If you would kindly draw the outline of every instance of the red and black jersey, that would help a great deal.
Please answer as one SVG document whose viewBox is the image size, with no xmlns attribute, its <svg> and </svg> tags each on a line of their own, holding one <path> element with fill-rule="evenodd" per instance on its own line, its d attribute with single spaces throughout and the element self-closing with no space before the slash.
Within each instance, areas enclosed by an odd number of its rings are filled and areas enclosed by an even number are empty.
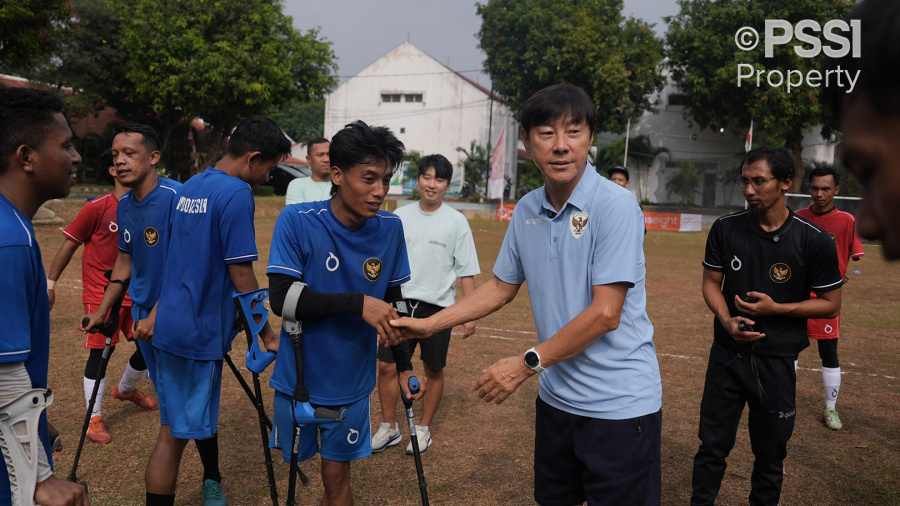
<svg viewBox="0 0 900 506">
<path fill-rule="evenodd" d="M 703 264 L 705 268 L 723 273 L 722 291 L 732 316 L 740 315 L 733 300 L 736 294 L 743 296 L 750 291 L 764 292 L 778 303 L 800 302 L 809 299 L 811 292 L 823 293 L 842 287 L 843 279 L 839 270 L 834 242 L 828 234 L 791 212 L 783 225 L 776 231 L 766 232 L 759 225 L 749 210 L 721 217 L 715 221 L 709 233 Z M 716 318 L 714 334 L 716 342 L 730 349 L 743 349 L 766 355 L 788 356 L 797 354 L 808 345 L 806 319 L 775 315 L 752 318 L 760 331 L 765 333 L 766 337 L 752 344 L 736 343 Z"/>
</svg>

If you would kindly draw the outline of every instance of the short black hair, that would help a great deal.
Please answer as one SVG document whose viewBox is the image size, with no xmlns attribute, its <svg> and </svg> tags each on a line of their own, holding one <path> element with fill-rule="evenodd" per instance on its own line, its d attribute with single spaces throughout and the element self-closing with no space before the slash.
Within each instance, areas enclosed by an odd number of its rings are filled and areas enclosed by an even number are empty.
<svg viewBox="0 0 900 506">
<path fill-rule="evenodd" d="M 329 140 L 323 137 L 319 137 L 311 139 L 307 143 L 307 155 L 311 154 L 313 145 L 316 145 L 324 143 L 329 143 Z"/>
<path fill-rule="evenodd" d="M 440 154 L 431 154 L 420 159 L 418 165 L 418 173 L 417 177 L 422 177 L 426 172 L 428 168 L 433 168 L 435 172 L 435 177 L 449 181 L 452 180 L 453 171 L 453 167 L 451 163 L 447 158 Z"/>
<path fill-rule="evenodd" d="M 0 88 L 0 173 L 7 171 L 8 158 L 22 145 L 36 147 L 40 145 L 48 127 L 54 121 L 53 116 L 58 113 L 63 113 L 63 100 L 58 96 L 49 92 L 26 88 Z"/>
<path fill-rule="evenodd" d="M 548 124 L 565 116 L 569 116 L 575 122 L 585 121 L 589 126 L 591 134 L 596 130 L 595 117 L 595 107 L 589 95 L 580 87 L 567 83 L 559 83 L 541 89 L 526 100 L 520 113 L 520 122 L 525 133 L 534 127 Z"/>
<path fill-rule="evenodd" d="M 776 148 L 762 147 L 750 151 L 745 157 L 741 165 L 741 170 L 746 166 L 761 160 L 765 160 L 768 164 L 774 177 L 782 182 L 794 178 L 794 161 L 790 151 L 784 148 Z"/>
<path fill-rule="evenodd" d="M 256 116 L 240 120 L 232 130 L 227 141 L 226 152 L 233 157 L 239 157 L 251 151 L 258 151 L 264 160 L 278 160 L 291 152 L 291 144 L 280 127 L 271 119 L 261 116 Z"/>
<path fill-rule="evenodd" d="M 840 177 L 839 173 L 835 170 L 833 166 L 827 165 L 822 165 L 814 168 L 807 173 L 807 180 L 810 184 L 814 177 L 822 177 L 830 175 L 833 177 L 836 186 L 840 186 Z"/>
<path fill-rule="evenodd" d="M 405 147 L 403 143 L 395 137 L 388 127 L 371 127 L 362 121 L 358 120 L 347 125 L 333 136 L 329 148 L 329 156 L 331 164 L 345 171 L 358 164 L 384 161 L 389 170 L 393 170 L 401 163 Z M 338 191 L 338 185 L 332 185 L 332 196 Z"/>
<path fill-rule="evenodd" d="M 161 150 L 161 144 L 159 136 L 154 128 L 148 125 L 134 122 L 129 122 L 119 126 L 116 130 L 116 135 L 124 133 L 136 133 L 142 135 L 142 142 L 149 152 Z"/>
<path fill-rule="evenodd" d="M 608 177 L 612 177 L 614 174 L 618 173 L 624 175 L 625 179 L 630 182 L 630 175 L 627 169 L 621 166 L 615 166 L 608 170 Z"/>
<path fill-rule="evenodd" d="M 830 105 L 834 118 L 840 119 L 842 103 L 845 98 L 868 98 L 875 110 L 882 114 L 900 117 L 900 3 L 895 0 L 863 0 L 854 7 L 848 16 L 849 20 L 861 20 L 861 52 L 859 58 L 854 58 L 852 52 L 841 58 L 825 59 L 825 71 L 837 71 L 839 67 L 849 75 L 860 74 L 851 94 L 849 82 L 838 81 L 839 85 L 831 85 L 824 87 L 824 103 Z"/>
</svg>

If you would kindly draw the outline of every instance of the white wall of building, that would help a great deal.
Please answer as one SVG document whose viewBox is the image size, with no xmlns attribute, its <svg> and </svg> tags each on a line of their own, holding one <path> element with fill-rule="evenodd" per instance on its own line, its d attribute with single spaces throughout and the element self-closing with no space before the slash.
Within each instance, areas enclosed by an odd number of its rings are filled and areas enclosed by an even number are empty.
<svg viewBox="0 0 900 506">
<path fill-rule="evenodd" d="M 628 167 L 631 175 L 631 188 L 639 199 L 653 203 L 677 203 L 681 198 L 667 191 L 666 184 L 678 171 L 678 163 L 691 162 L 704 170 L 694 198 L 694 205 L 709 207 L 736 207 L 745 205 L 740 187 L 736 184 L 739 164 L 744 155 L 745 132 L 738 133 L 703 130 L 692 124 L 684 106 L 670 104 L 670 95 L 678 93 L 677 87 L 670 83 L 656 97 L 656 111 L 644 113 L 638 121 L 632 125 L 631 136 L 647 135 L 654 147 L 666 147 L 670 152 L 658 156 L 649 164 Z M 817 161 L 833 163 L 835 146 L 821 137 L 821 127 L 817 126 L 804 130 L 802 158 L 808 162 Z M 761 147 L 757 139 L 752 147 Z"/>
<path fill-rule="evenodd" d="M 469 148 L 472 141 L 487 146 L 491 102 L 488 93 L 408 42 L 404 42 L 345 82 L 326 98 L 324 133 L 329 138 L 345 125 L 358 119 L 374 126 L 388 126 L 406 147 L 407 151 L 420 151 L 423 155 L 439 153 L 447 157 L 455 166 L 452 189 L 458 189 L 462 179 L 462 162 L 466 156 L 456 148 Z M 491 144 L 496 143 L 502 130 L 506 129 L 507 173 L 515 178 L 517 124 L 511 111 L 503 103 L 494 100 Z M 400 102 L 381 100 L 384 95 L 400 95 Z"/>
</svg>

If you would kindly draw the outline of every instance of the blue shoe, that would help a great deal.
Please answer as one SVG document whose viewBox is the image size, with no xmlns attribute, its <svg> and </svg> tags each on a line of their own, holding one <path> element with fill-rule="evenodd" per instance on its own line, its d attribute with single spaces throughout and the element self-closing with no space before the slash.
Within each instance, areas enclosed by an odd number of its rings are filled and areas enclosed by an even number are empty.
<svg viewBox="0 0 900 506">
<path fill-rule="evenodd" d="M 216 481 L 207 479 L 203 483 L 202 490 L 203 502 L 203 506 L 227 506 L 227 501 L 224 492 L 220 483 Z"/>
</svg>

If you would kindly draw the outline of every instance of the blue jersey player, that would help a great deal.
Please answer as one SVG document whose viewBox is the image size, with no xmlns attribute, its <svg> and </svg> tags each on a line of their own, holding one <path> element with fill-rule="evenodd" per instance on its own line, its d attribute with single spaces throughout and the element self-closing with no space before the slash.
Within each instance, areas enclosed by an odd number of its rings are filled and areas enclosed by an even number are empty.
<svg viewBox="0 0 900 506">
<path fill-rule="evenodd" d="M 130 278 L 129 293 L 133 301 L 131 318 L 135 323 L 134 335 L 155 387 L 157 382 L 154 347 L 149 342 L 154 333 L 156 305 L 159 298 L 170 237 L 171 221 L 181 183 L 159 176 L 155 168 L 160 160 L 160 142 L 154 129 L 146 125 L 132 123 L 121 127 L 113 140 L 112 153 L 116 177 L 131 190 L 120 199 L 117 211 L 119 253 L 103 300 L 95 312 L 87 316 L 86 329 L 90 329 L 105 318 L 114 300 L 121 296 L 124 280 Z M 217 473 L 218 463 L 217 439 L 197 439 L 197 446 L 204 469 L 204 474 Z M 216 488 L 208 491 L 205 495 L 218 496 Z"/>
<path fill-rule="evenodd" d="M 27 410 L 17 414 L 12 407 L 24 400 L 27 406 L 31 389 L 46 389 L 48 384 L 50 318 L 46 280 L 39 248 L 31 221 L 40 206 L 49 199 L 65 197 L 69 192 L 75 168 L 81 159 L 72 144 L 72 133 L 64 116 L 62 99 L 46 92 L 20 88 L 0 89 L 0 265 L 0 305 L 4 312 L 4 330 L 0 337 L 0 410 L 5 417 L 28 416 Z M 54 478 L 50 457 L 50 444 L 45 413 L 41 413 L 37 427 L 17 425 L 16 435 L 37 446 L 37 461 L 19 460 L 6 445 L 19 445 L 19 441 L 0 441 L 5 455 L 0 461 L 0 506 L 7 506 L 13 503 L 76 506 L 88 505 L 89 501 L 82 485 Z"/>
<path fill-rule="evenodd" d="M 304 426 L 300 432 L 300 460 L 321 454 L 321 472 L 325 490 L 324 505 L 351 505 L 350 462 L 371 454 L 369 408 L 369 396 L 375 384 L 376 335 L 392 343 L 399 335 L 388 323 L 396 313 L 388 303 L 402 298 L 399 286 L 411 279 L 401 221 L 393 213 L 378 211 L 387 193 L 392 172 L 402 158 L 403 146 L 386 127 L 371 127 L 360 121 L 346 126 L 332 138 L 329 153 L 332 169 L 332 196 L 330 200 L 286 206 L 276 223 L 269 256 L 270 300 L 277 315 L 293 313 L 303 326 L 303 379 L 313 407 L 347 408 L 343 422 Z M 294 352 L 284 331 L 270 385 L 275 389 L 275 440 L 288 460 L 293 432 L 292 401 L 297 379 Z M 303 285 L 298 298 L 286 296 Z"/>
<path fill-rule="evenodd" d="M 236 332 L 233 293 L 254 291 L 258 287 L 252 264 L 257 258 L 254 224 L 254 200 L 251 186 L 265 182 L 271 169 L 290 151 L 290 142 L 274 122 L 266 118 L 253 118 L 240 121 L 229 137 L 225 156 L 211 167 L 189 179 L 182 187 L 173 209 L 170 242 L 159 300 L 152 345 L 155 351 L 157 391 L 160 403 L 161 429 L 146 472 L 147 505 L 174 505 L 176 480 L 182 452 L 188 439 L 207 440 L 216 439 L 223 359 Z M 217 465 L 204 467 L 204 500 L 206 505 L 225 504 Z M 274 333 L 267 326 L 262 336 L 268 348 L 273 349 L 278 345 Z"/>
</svg>

